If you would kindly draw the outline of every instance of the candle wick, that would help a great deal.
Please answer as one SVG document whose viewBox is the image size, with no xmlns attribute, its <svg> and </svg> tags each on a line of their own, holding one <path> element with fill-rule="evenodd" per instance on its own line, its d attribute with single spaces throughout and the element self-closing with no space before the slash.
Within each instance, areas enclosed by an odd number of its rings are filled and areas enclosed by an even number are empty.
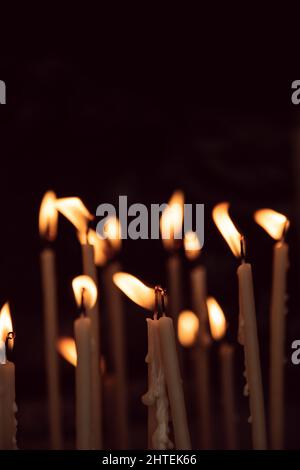
<svg viewBox="0 0 300 470">
<path fill-rule="evenodd" d="M 82 288 L 81 293 L 80 311 L 80 313 L 81 316 L 85 316 L 86 314 L 86 310 L 84 300 L 84 296 L 85 288 Z"/>
<path fill-rule="evenodd" d="M 241 259 L 241 263 L 244 264 L 246 261 L 246 241 L 244 235 L 241 235 L 240 241 L 241 251 L 240 249 L 241 255 L 240 254 Z"/>
<path fill-rule="evenodd" d="M 285 239 L 289 226 L 289 222 L 290 221 L 286 220 L 284 225 L 283 228 L 281 237 L 280 242 L 283 243 L 284 243 Z"/>
</svg>

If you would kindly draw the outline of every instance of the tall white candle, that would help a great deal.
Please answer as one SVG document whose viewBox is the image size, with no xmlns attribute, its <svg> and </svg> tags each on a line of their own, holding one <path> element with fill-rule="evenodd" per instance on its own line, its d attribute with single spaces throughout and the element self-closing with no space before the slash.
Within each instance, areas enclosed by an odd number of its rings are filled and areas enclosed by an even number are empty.
<svg viewBox="0 0 300 470">
<path fill-rule="evenodd" d="M 58 357 L 56 349 L 56 342 L 58 337 L 57 328 L 58 315 L 57 298 L 56 273 L 56 264 L 55 253 L 50 243 L 56 238 L 57 224 L 57 211 L 55 207 L 56 197 L 52 191 L 48 191 L 45 195 L 42 201 L 39 217 L 39 223 L 40 235 L 49 244 L 41 252 L 40 258 L 42 281 L 44 321 L 45 343 L 45 353 L 47 380 L 48 412 L 50 431 L 51 449 L 62 449 L 62 443 L 61 406 L 60 395 L 60 387 Z"/>
<path fill-rule="evenodd" d="M 92 320 L 86 316 L 87 309 L 91 309 L 95 304 L 97 299 L 97 288 L 92 278 L 86 275 L 76 277 L 72 282 L 72 285 L 76 301 L 81 310 L 81 316 L 74 323 L 74 331 L 77 355 L 76 378 L 76 435 L 77 449 L 86 450 L 94 448 L 94 432 L 93 421 L 94 405 L 93 401 L 92 362 L 93 350 L 92 327 Z M 98 372 L 100 370 L 98 361 Z"/>
<path fill-rule="evenodd" d="M 109 317 L 110 339 L 110 351 L 115 378 L 115 396 L 116 426 L 117 430 L 116 435 L 116 444 L 118 449 L 127 449 L 129 438 L 128 413 L 127 370 L 126 347 L 125 314 L 120 290 L 113 284 L 113 275 L 122 269 L 118 261 L 112 261 L 103 268 L 103 285 L 106 309 Z"/>
<path fill-rule="evenodd" d="M 229 203 L 222 203 L 213 208 L 213 219 L 225 239 L 230 247 L 234 255 L 241 258 L 242 262 L 237 271 L 239 287 L 239 342 L 244 345 L 246 374 L 249 393 L 250 408 L 252 431 L 252 438 L 253 448 L 259 450 L 266 449 L 267 445 L 265 416 L 263 391 L 258 339 L 252 275 L 252 269 L 250 264 L 243 262 L 244 254 L 245 256 L 243 239 L 230 218 L 228 211 L 229 207 Z"/>
<path fill-rule="evenodd" d="M 8 333 L 12 332 L 12 326 L 8 304 L 5 304 L 0 313 L 0 450 L 13 450 L 17 449 L 16 442 L 16 431 L 17 423 L 15 415 L 17 409 L 15 401 L 15 365 L 11 362 L 7 361 L 6 354 L 6 348 L 5 343 Z"/>
<path fill-rule="evenodd" d="M 286 283 L 289 264 L 288 253 L 288 245 L 283 239 L 290 223 L 284 215 L 269 209 L 262 209 L 255 212 L 254 217 L 257 223 L 265 229 L 273 239 L 278 240 L 273 249 L 273 261 L 272 286 L 270 316 L 270 438 L 271 448 L 275 450 L 284 449 L 284 361 L 285 337 L 286 323 L 285 318 L 287 311 L 286 303 L 287 299 L 287 292 Z"/>
<path fill-rule="evenodd" d="M 97 299 L 92 308 L 87 308 L 87 315 L 91 321 L 91 345 L 92 349 L 91 364 L 92 388 L 92 403 L 93 413 L 92 417 L 93 439 L 93 449 L 102 449 L 102 390 L 101 375 L 99 370 L 100 356 L 100 336 L 99 313 L 99 304 Z M 83 244 L 82 248 L 83 270 L 84 274 L 91 277 L 96 285 L 98 285 L 98 280 L 97 269 L 94 260 L 94 246 L 87 244 Z"/>
</svg>

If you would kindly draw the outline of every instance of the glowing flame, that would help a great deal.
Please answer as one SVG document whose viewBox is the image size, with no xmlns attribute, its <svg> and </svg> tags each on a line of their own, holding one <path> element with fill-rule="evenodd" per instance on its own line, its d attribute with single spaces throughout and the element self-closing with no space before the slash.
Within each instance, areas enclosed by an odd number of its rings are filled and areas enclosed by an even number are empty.
<svg viewBox="0 0 300 470">
<path fill-rule="evenodd" d="M 209 297 L 207 300 L 208 313 L 209 319 L 210 328 L 212 336 L 215 340 L 221 339 L 224 335 L 226 331 L 226 320 L 223 311 L 218 303 L 215 298 Z"/>
<path fill-rule="evenodd" d="M 10 311 L 9 304 L 7 301 L 3 306 L 0 312 L 0 342 L 1 340 L 4 344 L 5 343 L 7 339 L 7 335 L 12 332 L 13 332 L 13 328 L 11 316 Z M 9 348 L 12 349 L 14 344 L 14 341 L 12 337 L 11 339 L 9 339 L 7 343 Z"/>
<path fill-rule="evenodd" d="M 51 241 L 55 239 L 57 234 L 57 229 L 58 215 L 56 207 L 56 195 L 53 191 L 49 191 L 45 193 L 45 194 L 42 200 L 39 213 L 39 231 L 41 236 Z"/>
<path fill-rule="evenodd" d="M 70 337 L 63 337 L 57 340 L 57 349 L 58 351 L 65 360 L 75 367 L 77 366 L 77 355 L 76 344 L 74 339 Z M 103 374 L 105 373 L 106 365 L 105 366 L 105 361 L 103 357 L 101 357 L 100 365 L 100 369 Z"/>
<path fill-rule="evenodd" d="M 107 259 L 107 246 L 105 240 L 99 237 L 95 230 L 91 229 L 89 229 L 87 234 L 82 232 L 78 232 L 78 237 L 81 244 L 85 244 L 87 243 L 94 246 L 94 260 L 96 265 L 98 266 L 102 266 L 106 263 Z"/>
<path fill-rule="evenodd" d="M 93 217 L 83 203 L 78 197 L 69 197 L 67 198 L 60 198 L 56 200 L 56 204 L 57 210 L 67 218 L 77 229 L 81 234 L 86 234 L 88 227 L 88 222 L 93 219 Z"/>
<path fill-rule="evenodd" d="M 117 287 L 124 293 L 134 302 L 140 306 L 144 308 L 149 310 L 153 310 L 155 305 L 155 291 L 153 288 L 149 288 L 138 279 L 132 275 L 127 273 L 119 272 L 113 275 L 113 280 Z"/>
<path fill-rule="evenodd" d="M 195 343 L 199 329 L 199 320 L 196 314 L 191 311 L 185 310 L 187 311 L 183 311 L 179 314 L 178 321 L 178 338 L 181 345 L 185 347 L 190 347 Z"/>
<path fill-rule="evenodd" d="M 115 251 L 119 251 L 121 247 L 121 225 L 119 220 L 117 217 L 111 216 L 106 221 L 104 225 L 104 233 L 105 237 L 109 240 L 110 244 L 114 250 Z"/>
<path fill-rule="evenodd" d="M 95 305 L 97 298 L 97 288 L 92 278 L 86 275 L 82 275 L 73 279 L 72 284 L 73 289 L 76 302 L 79 307 L 83 304 L 86 309 L 91 309 Z"/>
<path fill-rule="evenodd" d="M 199 256 L 201 249 L 201 247 L 199 239 L 196 232 L 192 231 L 190 231 L 185 234 L 184 239 L 184 245 L 185 251 L 187 258 L 191 260 L 195 259 Z"/>
<path fill-rule="evenodd" d="M 75 341 L 73 338 L 67 337 L 61 337 L 57 342 L 57 349 L 58 351 L 64 359 L 75 367 L 76 367 L 77 363 L 77 353 Z"/>
<path fill-rule="evenodd" d="M 184 195 L 182 191 L 177 190 L 173 194 L 161 216 L 160 225 L 161 232 L 163 243 L 166 249 L 173 249 L 177 239 L 182 239 L 182 228 L 184 213 Z"/>
<path fill-rule="evenodd" d="M 214 207 L 212 214 L 213 219 L 216 225 L 224 238 L 228 244 L 231 250 L 236 257 L 241 257 L 241 235 L 236 228 L 231 219 L 229 215 L 229 203 L 225 202 L 221 203 Z"/>
<path fill-rule="evenodd" d="M 254 212 L 254 219 L 272 238 L 276 240 L 280 240 L 283 236 L 284 232 L 289 226 L 289 222 L 287 218 L 282 214 L 275 211 L 271 209 L 262 209 Z"/>
</svg>

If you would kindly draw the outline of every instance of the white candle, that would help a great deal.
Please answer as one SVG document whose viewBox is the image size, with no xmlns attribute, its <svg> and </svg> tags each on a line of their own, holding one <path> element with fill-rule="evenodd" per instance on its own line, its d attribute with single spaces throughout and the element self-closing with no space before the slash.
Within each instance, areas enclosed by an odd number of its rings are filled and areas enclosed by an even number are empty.
<svg viewBox="0 0 300 470">
<path fill-rule="evenodd" d="M 252 438 L 253 448 L 257 450 L 262 450 L 267 448 L 264 401 L 258 339 L 257 330 L 255 306 L 251 264 L 242 262 L 237 271 L 239 287 L 239 341 L 244 347 L 245 356 L 246 378 L 249 391 L 250 411 L 250 419 L 252 426 Z M 245 254 L 244 252 L 244 244 L 240 234 L 231 220 L 228 213 L 229 207 L 229 203 L 221 203 L 214 208 L 213 213 L 213 218 L 217 226 L 230 247 L 235 256 L 243 258 Z"/>
<path fill-rule="evenodd" d="M 39 217 L 39 224 L 40 234 L 47 242 L 49 246 L 45 247 L 42 251 L 40 257 L 42 280 L 44 321 L 45 343 L 45 353 L 47 380 L 48 410 L 51 446 L 52 449 L 62 449 L 62 444 L 61 410 L 58 357 L 56 349 L 56 342 L 58 337 L 57 328 L 58 309 L 57 304 L 56 267 L 55 253 L 50 243 L 56 238 L 57 224 L 57 212 L 55 207 L 56 199 L 55 193 L 49 191 L 45 195 L 42 201 Z"/>
<path fill-rule="evenodd" d="M 262 209 L 255 212 L 254 217 L 257 223 L 265 229 L 273 239 L 278 240 L 273 249 L 273 263 L 271 304 L 270 315 L 270 434 L 271 448 L 275 450 L 279 450 L 284 448 L 284 356 L 286 323 L 285 318 L 287 311 L 286 303 L 287 299 L 286 279 L 289 265 L 288 252 L 288 246 L 284 240 L 284 236 L 289 226 L 289 222 L 284 215 L 269 209 Z"/>
<path fill-rule="evenodd" d="M 113 284 L 113 276 L 116 272 L 121 271 L 120 262 L 113 261 L 103 268 L 103 286 L 105 298 L 105 304 L 109 318 L 110 340 L 110 354 L 112 359 L 112 363 L 115 376 L 115 399 L 116 421 L 116 444 L 118 449 L 128 449 L 129 432 L 128 419 L 127 372 L 126 348 L 125 342 L 126 338 L 125 323 L 125 314 L 120 290 Z"/>
<path fill-rule="evenodd" d="M 224 434 L 223 432 L 226 448 L 229 450 L 234 450 L 238 448 L 237 439 L 236 416 L 236 400 L 234 390 L 234 350 L 233 346 L 227 343 L 222 343 L 219 348 L 221 383 L 221 397 L 223 405 L 224 421 Z"/>
<path fill-rule="evenodd" d="M 94 414 L 92 371 L 93 342 L 92 337 L 92 320 L 85 315 L 87 310 L 92 308 L 96 302 L 97 298 L 97 289 L 93 280 L 89 276 L 83 275 L 76 278 L 72 281 L 73 289 L 76 301 L 81 310 L 81 316 L 74 323 L 74 331 L 77 355 L 76 378 L 76 435 L 77 449 L 84 450 L 93 449 L 94 441 L 93 412 Z M 98 363 L 98 370 L 100 376 L 99 361 Z"/>
<path fill-rule="evenodd" d="M 17 422 L 15 416 L 17 409 L 15 401 L 15 365 L 11 362 L 7 361 L 5 341 L 8 333 L 12 332 L 12 326 L 8 304 L 5 304 L 0 313 L 0 450 L 13 450 L 17 449 L 16 442 L 16 432 Z"/>
<path fill-rule="evenodd" d="M 182 382 L 176 346 L 176 341 L 174 328 L 172 319 L 170 317 L 162 316 L 158 321 L 160 344 L 162 358 L 166 380 L 172 418 L 176 449 L 181 450 L 187 450 L 191 449 L 191 444 L 187 418 Z"/>
</svg>

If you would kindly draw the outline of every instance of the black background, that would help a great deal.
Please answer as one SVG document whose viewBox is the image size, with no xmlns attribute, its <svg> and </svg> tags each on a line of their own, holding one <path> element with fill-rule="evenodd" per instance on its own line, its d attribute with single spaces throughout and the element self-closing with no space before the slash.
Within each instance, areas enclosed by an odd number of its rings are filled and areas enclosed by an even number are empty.
<svg viewBox="0 0 300 470">
<path fill-rule="evenodd" d="M 290 291 L 287 339 L 287 447 L 298 447 L 295 434 L 300 413 L 299 396 L 299 371 L 290 362 L 290 343 L 300 335 L 298 283 L 299 279 L 299 201 L 300 155 L 297 151 L 298 110 L 291 102 L 291 79 L 280 80 L 276 75 L 265 76 L 253 70 L 251 75 L 244 69 L 229 77 L 225 56 L 220 60 L 218 71 L 214 72 L 203 61 L 203 56 L 182 45 L 167 38 L 162 47 L 150 37 L 147 45 L 139 46 L 139 35 L 125 42 L 121 34 L 117 37 L 112 34 L 99 38 L 92 48 L 77 44 L 70 51 L 40 46 L 40 51 L 2 58 L 0 78 L 7 83 L 7 105 L 1 107 L 1 140 L 0 205 L 1 209 L 0 254 L 0 302 L 10 301 L 17 338 L 13 355 L 17 370 L 17 398 L 19 409 L 19 445 L 24 448 L 43 448 L 47 446 L 42 317 L 39 266 L 38 210 L 45 190 L 53 189 L 59 197 L 79 195 L 92 213 L 101 202 L 117 203 L 119 195 L 127 195 L 129 203 L 140 202 L 146 204 L 166 202 L 175 188 L 184 189 L 187 203 L 205 203 L 205 243 L 202 258 L 208 268 L 208 292 L 218 298 L 226 314 L 233 339 L 236 332 L 237 304 L 235 271 L 237 263 L 211 221 L 211 209 L 215 203 L 225 200 L 232 202 L 232 214 L 247 237 L 249 258 L 253 265 L 260 339 L 265 383 L 268 370 L 268 312 L 271 272 L 272 240 L 253 222 L 252 211 L 262 207 L 271 207 L 288 215 L 292 222 L 288 238 L 291 252 Z M 138 394 L 146 388 L 146 341 L 145 312 L 126 301 L 129 379 L 131 383 L 141 382 L 131 403 L 131 429 L 144 431 L 133 443 L 142 447 L 144 443 L 146 411 L 140 403 Z M 71 335 L 75 311 L 70 285 L 72 280 L 81 270 L 80 248 L 72 227 L 60 217 L 57 244 L 58 279 L 60 301 L 60 333 Z M 121 257 L 124 269 L 152 284 L 166 283 L 164 269 L 165 253 L 160 243 L 153 241 L 124 241 Z M 73 369 L 62 361 L 63 395 L 67 410 L 65 420 L 67 446 L 72 447 L 73 419 Z M 247 401 L 242 396 L 241 357 L 237 371 L 237 385 L 240 395 L 243 447 L 250 446 L 246 423 Z M 219 399 L 217 382 L 214 378 L 215 420 L 219 422 Z M 109 331 L 102 330 L 105 349 Z M 185 305 L 189 308 L 189 294 L 185 287 Z M 222 437 L 218 435 L 216 445 L 222 446 Z"/>
</svg>

